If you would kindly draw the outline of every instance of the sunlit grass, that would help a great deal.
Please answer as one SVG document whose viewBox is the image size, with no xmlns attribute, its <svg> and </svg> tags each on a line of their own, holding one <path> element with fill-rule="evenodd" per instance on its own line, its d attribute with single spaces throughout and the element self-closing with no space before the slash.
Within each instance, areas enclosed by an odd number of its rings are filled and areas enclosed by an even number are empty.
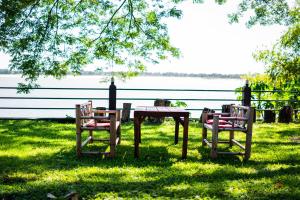
<svg viewBox="0 0 300 200">
<path fill-rule="evenodd" d="M 150 199 L 154 198 L 167 199 L 245 199 L 300 199 L 300 145 L 299 141 L 300 133 L 300 124 L 255 124 L 253 134 L 253 144 L 251 159 L 245 163 L 240 156 L 221 156 L 216 160 L 211 160 L 209 156 L 209 149 L 201 146 L 201 126 L 195 122 L 190 123 L 189 131 L 188 154 L 187 160 L 181 160 L 182 142 L 182 128 L 180 133 L 179 144 L 174 145 L 174 123 L 170 120 L 161 125 L 143 124 L 142 129 L 141 157 L 137 161 L 133 155 L 133 123 L 122 124 L 122 143 L 117 149 L 117 157 L 113 159 L 97 157 L 86 157 L 79 159 L 75 156 L 75 124 L 63 124 L 41 121 L 0 121 L 0 199 L 47 199 L 47 192 L 60 198 L 71 191 L 76 191 L 82 199 Z M 106 149 L 106 145 L 98 143 L 91 145 L 94 149 Z M 236 138 L 244 141 L 244 134 L 237 134 Z M 227 138 L 229 133 L 223 132 L 222 137 Z M 220 146 L 228 151 L 227 144 Z"/>
</svg>

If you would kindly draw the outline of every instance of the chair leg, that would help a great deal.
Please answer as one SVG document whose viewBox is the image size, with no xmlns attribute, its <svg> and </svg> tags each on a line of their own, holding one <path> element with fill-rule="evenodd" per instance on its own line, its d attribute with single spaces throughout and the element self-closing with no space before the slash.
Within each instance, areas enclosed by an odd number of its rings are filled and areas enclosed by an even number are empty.
<svg viewBox="0 0 300 200">
<path fill-rule="evenodd" d="M 211 158 L 217 158 L 217 151 L 218 135 L 218 130 L 216 129 L 212 129 L 212 143 L 211 154 Z"/>
<path fill-rule="evenodd" d="M 116 129 L 112 130 L 114 131 L 110 131 L 110 157 L 114 158 L 115 157 L 116 143 Z"/>
<path fill-rule="evenodd" d="M 178 144 L 178 140 L 179 130 L 179 119 L 177 119 L 179 118 L 175 119 L 175 133 L 174 140 L 174 144 Z"/>
<path fill-rule="evenodd" d="M 121 144 L 121 129 L 120 125 L 117 129 L 117 137 L 119 138 L 118 143 L 119 144 Z"/>
<path fill-rule="evenodd" d="M 251 152 L 252 135 L 252 131 L 250 131 L 246 133 L 246 138 L 245 151 L 245 155 L 244 160 L 248 160 L 250 158 Z"/>
<path fill-rule="evenodd" d="M 230 131 L 229 136 L 229 144 L 231 148 L 233 145 L 232 139 L 234 139 L 234 131 Z"/>
<path fill-rule="evenodd" d="M 206 142 L 204 142 L 204 139 L 207 139 L 207 128 L 203 127 L 202 130 L 202 146 L 206 146 Z"/>
<path fill-rule="evenodd" d="M 76 134 L 76 153 L 78 157 L 81 157 L 82 153 L 81 155 L 81 142 L 82 144 L 81 139 L 82 139 L 81 136 L 81 131 L 78 131 Z"/>
</svg>

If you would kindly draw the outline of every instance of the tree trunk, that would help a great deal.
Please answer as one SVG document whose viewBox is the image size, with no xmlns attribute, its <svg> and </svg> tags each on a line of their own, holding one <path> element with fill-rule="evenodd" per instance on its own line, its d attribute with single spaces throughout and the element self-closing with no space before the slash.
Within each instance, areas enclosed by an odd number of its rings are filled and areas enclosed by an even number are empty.
<svg viewBox="0 0 300 200">
<path fill-rule="evenodd" d="M 130 118 L 131 103 L 123 103 L 122 118 L 122 122 L 129 122 Z"/>
<path fill-rule="evenodd" d="M 275 111 L 273 110 L 264 110 L 264 122 L 266 123 L 270 123 L 275 122 L 276 116 Z"/>
<path fill-rule="evenodd" d="M 291 106 L 285 106 L 279 111 L 279 115 L 278 122 L 283 123 L 288 123 L 292 122 L 293 110 Z"/>
<path fill-rule="evenodd" d="M 230 113 L 230 110 L 231 104 L 226 104 L 222 105 L 222 113 Z"/>
</svg>

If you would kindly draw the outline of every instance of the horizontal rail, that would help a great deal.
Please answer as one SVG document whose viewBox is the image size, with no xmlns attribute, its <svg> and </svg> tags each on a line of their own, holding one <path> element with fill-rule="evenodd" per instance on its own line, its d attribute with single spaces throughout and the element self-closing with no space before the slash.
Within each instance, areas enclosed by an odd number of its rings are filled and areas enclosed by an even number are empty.
<svg viewBox="0 0 300 200">
<path fill-rule="evenodd" d="M 270 99 L 262 100 L 255 99 L 250 101 L 259 101 L 264 102 L 262 101 L 269 102 L 300 102 L 300 100 L 283 100 L 285 99 L 279 100 L 274 100 Z"/>
<path fill-rule="evenodd" d="M 299 91 L 289 91 L 275 90 L 252 90 L 252 92 L 256 92 L 259 93 L 257 92 L 264 93 L 264 92 L 267 93 L 299 93 Z M 237 92 L 241 92 L 243 91 L 239 91 Z"/>
<path fill-rule="evenodd" d="M 70 88 L 72 87 L 68 88 L 52 87 L 40 87 L 36 88 L 26 88 L 24 89 L 40 90 L 108 90 L 108 88 Z M 0 89 L 18 89 L 18 87 L 0 87 Z"/>
<path fill-rule="evenodd" d="M 80 97 L 0 97 L 0 101 L 2 99 L 25 99 L 30 100 L 28 99 L 37 100 L 43 100 L 41 99 L 50 100 L 107 100 L 110 98 L 100 98 Z M 239 101 L 241 100 L 233 99 L 211 99 L 191 98 L 165 98 L 163 99 L 169 100 L 173 100 L 192 101 Z M 300 102 L 299 100 L 280 100 L 268 99 L 262 100 L 254 99 L 250 101 L 277 102 Z M 143 100 L 156 100 L 159 98 L 117 98 L 117 100 L 138 100 L 136 101 Z"/>
<path fill-rule="evenodd" d="M 35 99 L 39 100 L 43 99 L 52 100 L 107 100 L 110 98 L 98 98 L 80 97 L 73 97 L 75 98 L 69 97 L 0 97 L 0 99 Z M 167 100 L 176 100 L 195 101 L 239 101 L 241 100 L 233 99 L 207 99 L 189 98 L 164 98 Z M 117 100 L 156 100 L 159 98 L 117 98 Z"/>
<path fill-rule="evenodd" d="M 144 92 L 148 91 L 173 92 L 182 92 L 183 95 L 177 95 L 180 97 L 187 97 L 190 96 L 183 93 L 185 92 L 233 92 L 235 93 L 242 92 L 242 90 L 218 90 L 196 89 L 169 89 L 161 88 L 163 89 L 151 88 L 120 88 L 116 91 L 137 91 Z M 55 100 L 104 100 L 108 101 L 109 98 L 96 97 L 90 98 L 92 97 L 53 97 L 33 96 L 31 97 L 20 94 L 15 96 L 0 96 L 0 100 Z M 221 98 L 217 99 L 213 98 L 209 99 L 203 98 L 164 98 L 164 99 L 172 101 L 176 100 L 183 101 L 216 102 L 223 102 L 229 104 L 229 102 L 239 102 L 242 100 L 237 100 L 236 98 L 232 99 Z M 15 107 L 6 107 L 2 106 L 4 107 L 0 107 L 0 110 L 71 110 L 71 111 L 75 110 L 75 105 L 74 107 Z M 81 90 L 105 91 L 109 92 L 108 88 L 79 88 L 71 87 L 67 88 L 51 87 L 41 87 L 37 88 L 31 88 L 34 90 L 59 90 L 63 91 L 70 90 Z M 123 97 L 115 98 L 119 101 L 152 101 L 162 98 L 153 97 L 154 95 L 150 98 L 131 98 Z M 269 99 L 253 99 L 250 101 L 257 102 L 300 102 L 299 100 Z M 277 92 L 284 92 L 297 93 L 297 91 L 292 91 L 270 90 L 265 91 L 263 90 L 253 90 L 252 93 Z M 192 111 L 201 111 L 205 108 L 192 108 L 185 108 L 192 113 Z M 0 90 L 14 89 L 15 91 L 19 87 L 0 87 Z M 257 111 L 263 111 L 269 109 L 257 109 Z M 211 108 L 216 111 L 220 111 L 223 109 L 217 109 Z M 60 104 L 53 104 L 53 106 L 56 106 Z M 168 96 L 168 95 L 164 93 L 163 92 L 164 96 Z M 199 97 L 203 97 L 203 95 L 198 95 Z M 13 119 L 13 117 L 11 118 L 7 117 L 7 119 Z M 67 119 L 65 118 L 56 118 L 59 119 Z M 220 98 L 224 95 L 219 95 Z M 23 118 L 26 119 L 32 119 L 30 118 Z M 123 108 L 117 108 L 120 110 Z M 135 110 L 133 107 L 131 110 Z M 15 119 L 21 119 L 20 117 Z M 278 111 L 277 109 L 273 111 Z M 6 94 L 2 92 L 2 94 Z M 34 106 L 34 104 L 30 105 Z M 1 119 L 5 118 L 0 118 Z"/>
<path fill-rule="evenodd" d="M 242 92 L 242 90 L 218 90 L 198 89 L 172 89 L 160 88 L 162 89 L 156 88 L 117 88 L 117 90 L 122 91 L 122 90 L 127 91 L 191 91 L 198 92 L 196 91 L 203 92 Z M 108 88 L 80 88 L 70 87 L 66 88 L 54 87 L 40 87 L 36 88 L 29 88 L 27 89 L 40 90 L 108 90 Z M 252 90 L 252 92 L 258 92 L 265 93 L 263 92 L 283 93 L 287 93 L 285 92 L 292 93 L 299 93 L 299 91 L 292 91 L 274 90 Z M 18 87 L 0 87 L 0 89 L 18 89 Z"/>
<path fill-rule="evenodd" d="M 242 92 L 242 90 L 237 90 L 239 91 L 233 90 L 216 90 L 198 89 L 172 89 L 160 88 L 162 89 L 154 88 L 117 88 L 118 91 L 174 91 L 174 92 L 178 91 L 182 91 L 191 92 L 189 91 L 198 92 L 196 91 L 203 92 Z M 29 88 L 27 89 L 40 90 L 108 90 L 108 88 L 75 88 L 71 87 L 67 88 L 51 87 L 40 87 L 36 88 Z M 0 89 L 18 89 L 18 87 L 0 87 Z"/>
</svg>

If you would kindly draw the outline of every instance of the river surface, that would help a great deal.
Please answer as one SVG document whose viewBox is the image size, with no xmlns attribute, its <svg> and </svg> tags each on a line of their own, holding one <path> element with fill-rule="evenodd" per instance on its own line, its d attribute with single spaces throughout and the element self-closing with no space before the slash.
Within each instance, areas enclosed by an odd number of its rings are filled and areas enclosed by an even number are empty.
<svg viewBox="0 0 300 200">
<path fill-rule="evenodd" d="M 208 90 L 231 90 L 243 86 L 244 82 L 242 79 L 205 78 L 193 77 L 184 77 L 140 76 L 124 81 L 116 79 L 115 82 L 117 88 L 133 88 L 138 89 L 145 88 L 168 89 L 194 89 L 199 90 L 203 89 Z M 202 99 L 236 99 L 236 94 L 232 92 L 176 91 L 117 91 L 117 98 L 154 98 L 173 99 L 177 98 Z M 88 99 L 93 98 L 108 98 L 108 91 L 102 90 L 33 90 L 28 94 L 17 94 L 15 90 L 1 89 L 0 97 L 70 97 L 74 98 L 79 97 Z M 85 75 L 83 76 L 68 76 L 63 79 L 59 80 L 51 78 L 41 78 L 38 82 L 41 87 L 82 88 L 109 88 L 109 82 L 103 82 L 104 77 L 95 75 Z M 36 100 L 12 99 L 0 99 L 1 107 L 37 107 L 44 108 L 48 107 L 53 108 L 74 108 L 75 104 L 84 102 L 87 100 L 46 100 L 42 99 Z M 41 118 L 60 118 L 68 116 L 74 117 L 74 109 L 64 110 L 44 110 L 40 109 L 36 110 L 24 109 L 0 109 L 0 117 Z M 237 103 L 233 101 L 193 101 L 183 100 L 188 105 L 187 109 L 201 109 L 205 107 L 220 109 L 222 104 Z M 22 82 L 21 75 L 0 75 L 0 87 L 16 87 L 18 82 Z M 132 108 L 139 106 L 153 105 L 153 100 L 117 100 L 117 107 L 121 109 L 124 102 L 132 103 Z M 94 100 L 94 107 L 108 107 L 108 100 Z M 200 111 L 191 111 L 191 118 L 197 118 L 200 116 Z M 175 100 L 171 102 L 175 103 Z"/>
</svg>

